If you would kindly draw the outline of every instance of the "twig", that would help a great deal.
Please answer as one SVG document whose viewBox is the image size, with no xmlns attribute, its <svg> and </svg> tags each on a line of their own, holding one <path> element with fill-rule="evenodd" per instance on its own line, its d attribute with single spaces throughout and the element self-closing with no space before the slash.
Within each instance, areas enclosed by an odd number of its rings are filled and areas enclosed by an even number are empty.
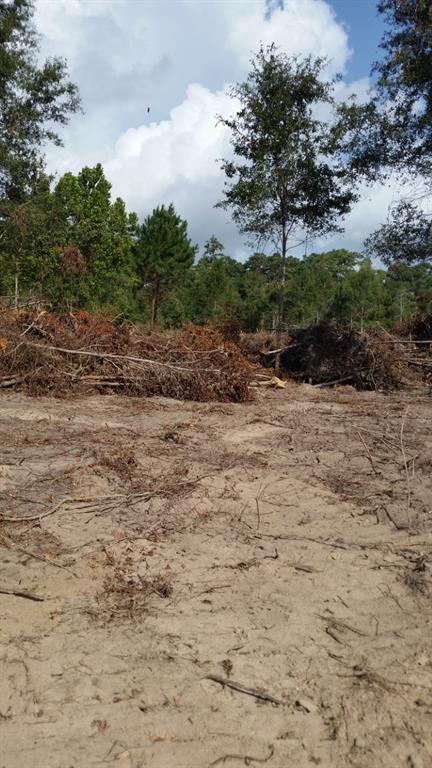
<svg viewBox="0 0 432 768">
<path fill-rule="evenodd" d="M 0 594 L 11 595 L 28 599 L 34 601 L 40 602 L 45 600 L 45 598 L 30 592 L 22 590 L 9 589 L 0 587 Z"/>
<path fill-rule="evenodd" d="M 362 368 L 363 369 L 358 369 L 351 371 L 351 373 L 335 380 L 318 383 L 313 385 L 316 388 L 322 388 L 334 385 L 348 381 L 353 378 L 354 375 L 365 372 L 366 369 Z"/>
<path fill-rule="evenodd" d="M 393 344 L 391 343 L 404 344 L 416 344 L 414 345 L 423 344 L 427 344 L 431 345 L 432 344 L 432 340 L 405 340 L 392 338 L 387 340 L 383 340 L 385 344 L 386 343 Z"/>
<path fill-rule="evenodd" d="M 55 351 L 70 355 L 75 355 L 89 357 L 94 357 L 99 359 L 114 360 L 133 362 L 142 365 L 153 365 L 167 368 L 172 370 L 193 373 L 193 368 L 189 368 L 177 366 L 171 364 L 156 360 L 131 356 L 108 353 L 100 353 L 87 350 L 77 350 L 48 345 L 44 345 L 31 342 L 25 342 L 30 346 L 41 349 Z M 200 372 L 207 372 L 220 373 L 220 369 L 200 369 Z"/>
<path fill-rule="evenodd" d="M 306 536 L 294 535 L 272 534 L 260 533 L 255 535 L 256 538 L 268 538 L 280 540 L 305 541 L 315 543 L 332 548 L 337 548 L 346 550 L 351 546 L 358 546 L 354 543 L 340 543 L 332 541 L 328 541 L 324 539 L 315 538 Z"/>
<path fill-rule="evenodd" d="M 49 516 L 53 514 L 60 509 L 60 507 L 64 504 L 63 500 L 56 504 L 53 508 L 47 512 L 34 515 L 30 516 L 20 517 L 12 517 L 6 516 L 0 513 L 0 522 L 11 522 L 18 523 L 30 521 L 39 520 Z"/>
<path fill-rule="evenodd" d="M 351 632 L 360 636 L 366 636 L 366 633 L 350 625 L 342 620 L 336 618 L 330 615 L 314 614 L 319 618 L 328 623 L 332 624 L 336 629 L 343 630 L 345 629 L 351 631 Z"/>
<path fill-rule="evenodd" d="M 260 509 L 258 495 L 255 499 L 256 503 L 257 517 L 257 528 L 255 529 L 259 530 L 261 522 Z"/>
<path fill-rule="evenodd" d="M 16 546 L 14 542 L 10 539 L 2 535 L 1 537 L 6 544 L 8 546 L 14 551 L 32 558 L 39 560 L 45 564 L 65 570 L 72 574 L 75 578 L 79 578 L 76 573 L 69 568 L 69 567 L 55 561 L 47 558 L 25 549 Z"/>
<path fill-rule="evenodd" d="M 35 326 L 39 319 L 45 314 L 46 314 L 46 310 L 42 310 L 33 321 L 20 335 L 20 337 L 22 337 Z M 41 329 L 37 329 L 41 331 L 43 330 Z"/>
<path fill-rule="evenodd" d="M 273 757 L 274 753 L 274 749 L 273 745 L 269 745 L 269 753 L 267 757 L 263 758 L 254 757 L 252 756 L 233 753 L 234 754 L 227 754 L 218 758 L 210 763 L 209 768 L 211 768 L 221 763 L 224 763 L 228 760 L 242 760 L 246 766 L 250 765 L 253 762 L 262 763 L 266 763 Z"/>
<path fill-rule="evenodd" d="M 341 639 L 340 639 L 336 633 L 331 627 L 327 626 L 325 629 L 326 633 L 330 636 L 338 643 L 346 647 L 347 643 Z"/>
<path fill-rule="evenodd" d="M 404 464 L 406 476 L 407 488 L 407 508 L 408 524 L 410 521 L 411 495 L 411 490 L 409 474 L 404 444 L 403 437 L 404 428 L 407 415 L 409 409 L 407 408 L 402 419 L 400 434 L 400 443 Z"/>
<path fill-rule="evenodd" d="M 286 706 L 287 703 L 270 695 L 251 688 L 246 687 L 231 680 L 214 675 L 207 675 L 205 679 L 208 679 L 221 685 L 224 687 L 228 687 L 240 693 L 252 696 L 258 699 L 280 705 Z"/>
<path fill-rule="evenodd" d="M 357 430 L 357 434 L 363 444 L 368 455 L 369 460 L 371 464 L 372 469 L 375 475 L 379 475 L 381 474 L 375 467 L 375 465 L 369 449 L 367 445 L 360 432 L 358 431 Z"/>
</svg>

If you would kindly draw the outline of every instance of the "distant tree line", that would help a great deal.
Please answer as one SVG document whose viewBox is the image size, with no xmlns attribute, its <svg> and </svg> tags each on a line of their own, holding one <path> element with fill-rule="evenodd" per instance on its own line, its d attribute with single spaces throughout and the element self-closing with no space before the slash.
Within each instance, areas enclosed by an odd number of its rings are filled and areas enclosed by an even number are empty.
<svg viewBox="0 0 432 768">
<path fill-rule="evenodd" d="M 189 238 L 187 224 L 171 206 L 159 206 L 140 223 L 120 198 L 112 199 L 110 185 L 100 164 L 76 174 L 66 173 L 57 182 L 46 173 L 42 147 L 48 142 L 61 143 L 57 131 L 81 107 L 77 88 L 68 78 L 66 61 L 57 58 L 40 63 L 32 0 L 9 0 L 0 3 L 0 293 L 16 306 L 29 295 L 43 300 L 55 308 L 85 308 L 148 323 L 149 327 L 177 327 L 188 320 L 199 323 L 239 320 L 250 330 L 299 325 L 325 320 L 363 328 L 377 322 L 388 325 L 432 308 L 432 225 L 423 201 L 431 194 L 432 168 L 432 21 L 430 0 L 381 0 L 377 6 L 389 25 L 382 42 L 383 58 L 375 67 L 377 87 L 367 104 L 358 104 L 355 98 L 340 104 L 335 98 L 335 81 L 325 80 L 325 59 L 289 57 L 271 45 L 254 55 L 247 79 L 231 89 L 239 108 L 233 116 L 219 119 L 231 131 L 232 157 L 222 162 L 226 183 L 219 206 L 230 211 L 241 232 L 251 241 L 250 255 L 242 264 L 229 256 L 215 236 L 210 237 L 201 254 Z M 415 180 L 419 194 L 394 206 L 385 224 L 368 238 L 362 255 L 341 249 L 295 258 L 290 252 L 310 238 L 341 231 L 341 221 L 358 198 L 359 183 L 387 177 L 390 172 Z"/>
</svg>

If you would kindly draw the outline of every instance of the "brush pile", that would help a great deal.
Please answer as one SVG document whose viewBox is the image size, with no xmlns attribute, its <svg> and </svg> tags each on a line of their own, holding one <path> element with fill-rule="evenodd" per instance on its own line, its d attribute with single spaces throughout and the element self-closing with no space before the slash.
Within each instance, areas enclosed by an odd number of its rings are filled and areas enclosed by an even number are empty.
<svg viewBox="0 0 432 768">
<path fill-rule="evenodd" d="M 381 332 L 375 329 L 366 333 L 323 324 L 293 331 L 289 343 L 280 349 L 264 353 L 261 358 L 269 365 L 273 365 L 278 354 L 280 371 L 297 380 L 317 385 L 349 384 L 360 390 L 391 390 L 400 389 L 409 379 L 409 371 L 402 352 L 388 343 L 388 338 Z"/>
<path fill-rule="evenodd" d="M 424 343 L 431 342 L 432 346 L 432 313 L 418 313 L 410 320 L 395 327 L 394 332 L 397 336 L 408 338 L 414 341 L 418 341 Z"/>
<path fill-rule="evenodd" d="M 233 342 L 226 341 L 218 331 L 189 325 L 172 337 L 145 335 L 84 312 L 74 312 L 61 317 L 44 311 L 31 310 L 17 311 L 5 309 L 0 311 L 0 388 L 18 388 L 33 394 L 63 396 L 74 393 L 110 391 L 137 396 L 163 395 L 179 399 L 206 401 L 247 401 L 253 398 L 251 387 L 255 369 Z"/>
</svg>

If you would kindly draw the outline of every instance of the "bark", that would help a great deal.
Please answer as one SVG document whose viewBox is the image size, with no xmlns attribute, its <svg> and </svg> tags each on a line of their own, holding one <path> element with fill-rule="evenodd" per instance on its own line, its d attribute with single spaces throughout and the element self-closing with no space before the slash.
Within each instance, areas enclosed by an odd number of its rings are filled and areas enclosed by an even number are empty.
<svg viewBox="0 0 432 768">
<path fill-rule="evenodd" d="M 15 277 L 15 281 L 14 302 L 14 306 L 15 310 L 17 310 L 19 305 L 19 279 L 18 274 L 16 271 Z"/>
<path fill-rule="evenodd" d="M 158 311 L 159 299 L 160 285 L 158 280 L 154 286 L 151 298 L 151 306 L 150 329 L 150 333 L 153 333 L 155 331 L 157 323 L 157 315 Z"/>
</svg>

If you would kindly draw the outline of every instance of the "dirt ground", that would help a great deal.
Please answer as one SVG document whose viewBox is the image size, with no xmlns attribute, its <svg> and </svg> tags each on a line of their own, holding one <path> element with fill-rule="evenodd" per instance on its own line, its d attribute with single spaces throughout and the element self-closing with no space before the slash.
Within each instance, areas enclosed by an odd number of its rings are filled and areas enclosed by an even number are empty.
<svg viewBox="0 0 432 768">
<path fill-rule="evenodd" d="M 432 398 L 425 393 L 385 395 L 291 385 L 281 391 L 258 391 L 256 403 L 244 405 L 196 404 L 156 398 L 144 400 L 107 396 L 62 400 L 5 393 L 0 398 L 0 534 L 2 572 L 0 582 L 0 768 L 82 768 L 112 765 L 155 768 L 206 768 L 222 766 L 398 768 L 430 768 L 432 760 Z"/>
</svg>

